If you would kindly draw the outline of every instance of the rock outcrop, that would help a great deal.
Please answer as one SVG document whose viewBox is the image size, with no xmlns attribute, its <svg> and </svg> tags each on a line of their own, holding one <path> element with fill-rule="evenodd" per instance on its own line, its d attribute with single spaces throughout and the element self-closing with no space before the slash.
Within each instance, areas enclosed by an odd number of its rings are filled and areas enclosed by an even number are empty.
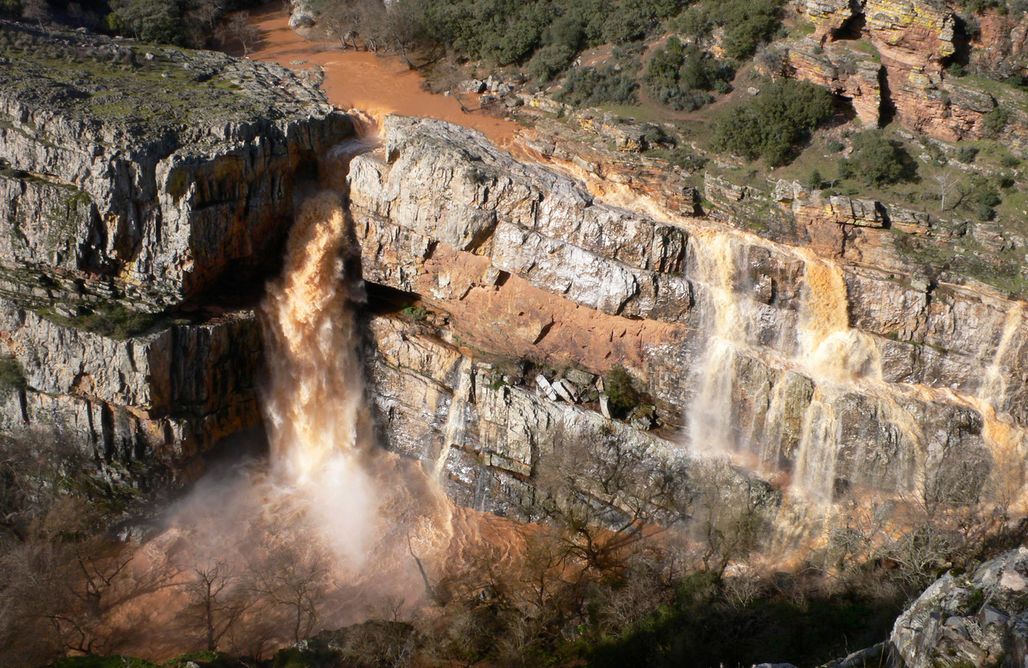
<svg viewBox="0 0 1028 668">
<path fill-rule="evenodd" d="M 299 79 L 277 67 L 89 37 L 81 38 L 82 72 L 67 74 L 47 66 L 71 38 L 18 26 L 3 48 L 25 66 L 5 71 L 0 142 L 5 239 L 0 244 L 0 355 L 18 367 L 24 382 L 3 395 L 5 431 L 45 424 L 68 433 L 103 462 L 155 459 L 178 467 L 222 437 L 259 423 L 254 387 L 262 346 L 252 307 L 290 223 L 294 196 L 305 180 L 339 188 L 344 173 L 364 277 L 374 295 L 431 316 L 436 331 L 422 332 L 419 317 L 370 319 L 368 360 L 383 439 L 394 449 L 446 471 L 453 496 L 471 505 L 528 517 L 559 442 L 571 433 L 601 445 L 608 435 L 646 462 L 640 481 L 661 471 L 688 471 L 679 440 L 712 454 L 733 454 L 825 501 L 861 488 L 969 499 L 991 490 L 1025 444 L 1028 331 L 1023 305 L 993 291 L 912 270 L 893 236 L 934 234 L 933 223 L 859 199 L 821 196 L 783 182 L 771 198 L 710 179 L 705 192 L 724 223 L 696 215 L 698 199 L 683 169 L 666 178 L 634 150 L 648 130 L 626 129 L 616 165 L 541 139 L 525 149 L 542 162 L 518 162 L 474 132 L 437 121 L 387 117 L 380 150 L 353 158 L 347 171 L 333 165 L 331 147 L 352 135 L 352 124 Z M 639 395 L 616 416 L 614 392 L 600 380 L 617 365 L 626 367 Z M 145 97 L 120 107 L 106 92 L 134 87 Z M 581 132 L 603 131 L 605 120 L 581 118 Z M 575 493 L 598 500 L 585 475 Z M 625 513 L 626 499 L 604 499 L 607 506 Z M 88 65 L 115 58 L 124 69 Z M 909 46 L 896 27 L 895 49 Z"/>
<path fill-rule="evenodd" d="M 1028 658 L 1028 548 L 1023 547 L 1004 554 L 983 564 L 970 574 L 946 574 L 929 587 L 896 621 L 890 639 L 893 657 L 900 668 L 928 668 L 941 665 L 964 666 L 1022 666 Z"/>
<path fill-rule="evenodd" d="M 999 80 L 1025 81 L 1028 77 L 1028 14 L 1022 11 L 1002 13 L 996 10 L 989 10 L 975 17 L 977 25 L 970 46 L 969 67 L 975 74 Z"/>
<path fill-rule="evenodd" d="M 36 277 L 23 290 L 70 277 L 78 288 L 72 293 L 47 295 L 49 302 L 122 299 L 132 308 L 157 311 L 205 293 L 230 272 L 236 278 L 275 259 L 292 214 L 294 187 L 298 177 L 317 177 L 318 163 L 336 143 L 352 133 L 350 119 L 327 106 L 322 95 L 285 69 L 210 52 L 188 52 L 168 47 L 140 46 L 89 35 L 40 32 L 21 24 L 3 24 L 2 55 L 11 62 L 0 70 L 0 187 L 6 213 L 0 220 L 0 270 L 19 269 Z"/>
<path fill-rule="evenodd" d="M 115 467 L 165 465 L 181 473 L 193 457 L 228 435 L 260 424 L 255 388 L 262 352 L 260 330 L 252 308 L 269 271 L 276 266 L 292 217 L 294 198 L 302 184 L 332 174 L 330 148 L 354 134 L 351 120 L 328 106 L 322 94 L 285 69 L 210 52 L 196 52 L 4 23 L 0 32 L 0 198 L 0 355 L 18 368 L 25 381 L 3 393 L 0 426 L 6 434 L 40 427 L 90 452 L 99 463 Z"/>
<path fill-rule="evenodd" d="M 538 520 L 544 499 L 573 495 L 597 509 L 602 517 L 673 518 L 674 494 L 686 491 L 698 465 L 673 441 L 601 415 L 595 403 L 578 394 L 589 390 L 580 378 L 595 379 L 591 374 L 568 372 L 560 383 L 575 394 L 547 395 L 524 370 L 511 367 L 507 361 L 464 348 L 439 337 L 450 333 L 399 315 L 377 315 L 367 320 L 369 375 L 383 441 L 392 450 L 424 462 L 427 469 L 443 472 L 449 494 L 462 505 L 524 520 Z M 736 490 L 746 490 L 759 498 L 759 505 L 773 512 L 780 498 L 768 485 L 728 470 Z M 610 484 L 613 475 L 619 484 Z"/>
<path fill-rule="evenodd" d="M 874 127 L 879 126 L 882 110 L 882 96 L 880 80 L 882 68 L 881 61 L 877 54 L 852 48 L 849 42 L 836 42 L 823 45 L 813 38 L 797 41 L 788 50 L 788 64 L 793 76 L 821 86 L 851 101 L 858 118 L 866 125 Z"/>
<path fill-rule="evenodd" d="M 1016 86 L 955 75 L 947 66 L 968 61 L 973 71 L 1005 79 L 1023 77 L 1024 20 L 1006 19 L 994 13 L 984 14 L 978 34 L 949 7 L 920 0 L 868 0 L 849 2 L 823 2 L 819 0 L 802 0 L 797 7 L 815 22 L 813 38 L 796 40 L 788 46 L 788 60 L 793 75 L 825 86 L 852 101 L 862 121 L 876 126 L 885 118 L 894 118 L 907 128 L 947 141 L 1000 136 L 1014 150 L 1022 154 L 1028 146 L 1028 121 L 1025 92 Z M 1002 125 L 988 119 L 990 114 L 1002 113 L 1006 120 Z M 882 100 L 875 114 L 874 96 Z"/>
</svg>

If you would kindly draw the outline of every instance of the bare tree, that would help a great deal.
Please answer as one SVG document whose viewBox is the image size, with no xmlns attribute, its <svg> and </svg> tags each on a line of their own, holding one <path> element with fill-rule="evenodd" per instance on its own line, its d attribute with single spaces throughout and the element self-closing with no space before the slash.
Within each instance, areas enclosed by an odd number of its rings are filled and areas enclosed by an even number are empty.
<svg viewBox="0 0 1028 668">
<path fill-rule="evenodd" d="M 225 0 L 192 0 L 190 13 L 201 23 L 205 26 L 208 31 L 214 31 L 217 26 L 217 22 L 225 14 Z"/>
<path fill-rule="evenodd" d="M 350 48 L 357 50 L 358 46 L 357 40 L 360 36 L 361 27 L 360 23 L 361 13 L 358 9 L 358 3 L 352 0 L 330 3 L 324 9 L 320 20 L 327 28 L 330 35 L 334 35 L 339 41 L 343 49 Z"/>
<path fill-rule="evenodd" d="M 40 27 L 51 19 L 51 9 L 47 0 L 21 0 L 22 14 L 23 18 L 37 22 Z"/>
<path fill-rule="evenodd" d="M 763 511 L 764 501 L 762 497 L 765 490 L 757 482 L 747 480 L 739 476 L 727 463 L 714 461 L 697 463 L 691 483 L 697 494 L 690 529 L 702 547 L 700 559 L 704 570 L 713 573 L 719 581 L 732 560 L 743 558 L 755 548 L 764 534 L 768 518 Z"/>
<path fill-rule="evenodd" d="M 940 203 L 940 212 L 947 212 L 947 200 L 953 192 L 958 183 L 959 177 L 948 170 L 944 169 L 932 177 L 938 187 L 938 192 Z M 961 197 L 955 204 L 951 204 L 950 208 L 955 208 L 963 198 Z"/>
<path fill-rule="evenodd" d="M 239 44 L 243 52 L 244 57 L 248 56 L 250 52 L 261 41 L 261 31 L 250 23 L 250 18 L 248 12 L 240 12 L 232 15 L 219 29 L 219 38 L 224 42 L 235 42 Z"/>
<path fill-rule="evenodd" d="M 398 52 L 411 70 L 415 68 L 410 56 L 410 52 L 417 42 L 421 34 L 421 17 L 423 13 L 422 0 L 397 0 L 386 5 L 383 21 L 383 31 L 391 48 Z"/>
<path fill-rule="evenodd" d="M 248 600 L 242 593 L 245 589 L 229 565 L 222 561 L 197 567 L 193 571 L 194 577 L 186 586 L 190 601 L 190 610 L 193 616 L 202 627 L 207 650 L 216 651 L 221 640 L 234 626 L 249 606 Z"/>
<path fill-rule="evenodd" d="M 329 560 L 321 547 L 313 542 L 303 544 L 283 545 L 272 549 L 255 568 L 255 591 L 273 605 L 288 611 L 294 641 L 298 642 L 311 634 L 317 622 L 321 603 L 327 592 L 330 582 Z"/>
</svg>

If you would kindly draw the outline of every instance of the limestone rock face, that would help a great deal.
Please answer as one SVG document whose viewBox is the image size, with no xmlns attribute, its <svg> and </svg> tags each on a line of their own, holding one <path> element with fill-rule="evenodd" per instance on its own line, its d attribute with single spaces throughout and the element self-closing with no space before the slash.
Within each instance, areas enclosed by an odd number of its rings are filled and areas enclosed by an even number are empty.
<svg viewBox="0 0 1028 668">
<path fill-rule="evenodd" d="M 281 242 L 291 217 L 294 186 L 298 178 L 317 176 L 318 162 L 331 146 L 352 134 L 350 119 L 331 110 L 320 93 L 283 68 L 207 52 L 188 52 L 167 47 L 138 46 L 84 34 L 74 34 L 78 64 L 54 65 L 69 53 L 68 34 L 38 31 L 23 24 L 4 24 L 4 54 L 11 62 L 0 71 L 0 205 L 0 262 L 3 268 L 28 267 L 45 277 L 73 276 L 80 284 L 77 297 L 123 295 L 136 307 L 156 311 L 204 293 L 230 270 L 234 277 L 265 264 Z"/>
<path fill-rule="evenodd" d="M 463 462 L 450 476 L 471 485 L 473 461 L 486 462 L 506 496 L 533 495 L 520 481 L 535 474 L 538 450 L 552 440 L 552 425 L 574 418 L 577 429 L 610 422 L 601 407 L 545 395 L 556 376 L 526 381 L 528 388 L 489 377 L 486 365 L 539 365 L 603 375 L 615 363 L 626 365 L 655 409 L 659 429 L 757 459 L 765 472 L 790 471 L 814 493 L 829 498 L 857 487 L 967 499 L 987 489 L 1000 469 L 996 458 L 1024 441 L 1023 360 L 1028 342 L 1028 325 L 1018 304 L 992 292 L 934 281 L 915 273 L 892 248 L 890 224 L 929 227 L 929 222 L 887 211 L 875 201 L 825 196 L 782 182 L 772 201 L 710 178 L 706 198 L 744 207 L 728 216 L 736 224 L 778 211 L 804 249 L 640 204 L 637 209 L 611 206 L 591 188 L 554 168 L 524 164 L 490 146 L 479 134 L 436 121 L 386 117 L 380 150 L 354 158 L 349 175 L 351 210 L 361 247 L 365 280 L 405 292 L 438 318 L 451 340 L 476 351 L 469 361 L 407 341 L 403 347 L 418 363 L 397 364 L 399 353 L 378 353 L 388 364 L 376 367 L 378 400 L 393 447 L 415 456 L 436 460 L 442 450 Z M 445 424 L 479 424 L 447 442 Z M 451 402 L 474 393 L 454 421 Z M 405 339 L 394 327 L 381 342 Z M 426 434 L 423 423 L 441 425 Z"/>
<path fill-rule="evenodd" d="M 815 38 L 819 40 L 843 28 L 854 16 L 859 15 L 861 9 L 858 3 L 851 0 L 804 0 L 800 6 L 801 11 L 807 14 L 815 23 Z"/>
<path fill-rule="evenodd" d="M 255 385 L 263 354 L 260 330 L 253 312 L 244 311 L 205 320 L 158 323 L 149 334 L 119 339 L 48 320 L 7 300 L 0 300 L 0 349 L 15 360 L 24 374 L 25 385 L 0 402 L 0 425 L 8 434 L 35 427 L 53 429 L 102 462 L 123 464 L 134 460 L 173 468 L 187 466 L 190 458 L 235 432 L 258 425 L 260 419 Z"/>
<path fill-rule="evenodd" d="M 678 275 L 685 259 L 687 234 L 680 228 L 601 203 L 571 179 L 552 170 L 516 162 L 479 136 L 443 122 L 390 116 L 384 121 L 384 161 L 367 155 L 355 158 L 350 167 L 351 202 L 366 260 L 367 279 L 412 292 L 413 280 L 438 246 L 473 255 L 488 257 L 494 270 L 520 276 L 533 285 L 608 314 L 680 320 L 691 306 L 689 284 Z M 392 260 L 402 266 L 393 269 L 388 254 L 399 246 L 405 251 Z"/>
<path fill-rule="evenodd" d="M 290 225 L 297 185 L 332 175 L 328 149 L 354 135 L 351 120 L 331 109 L 320 92 L 285 69 L 215 53 L 147 45 L 86 34 L 41 30 L 21 23 L 0 25 L 0 268 L 0 356 L 13 361 L 24 379 L 17 388 L 0 388 L 0 429 L 6 434 L 39 430 L 76 444 L 111 473 L 129 466 L 143 477 L 158 469 L 188 478 L 196 456 L 230 435 L 261 424 L 255 386 L 263 355 L 260 327 L 250 306 L 278 257 Z"/>
<path fill-rule="evenodd" d="M 918 66 L 925 63 L 938 63 L 954 53 L 954 29 L 956 18 L 950 10 L 918 0 L 865 0 L 863 7 L 867 30 L 883 57 L 910 66 Z"/>
<path fill-rule="evenodd" d="M 651 498 L 661 476 L 670 476 L 685 488 L 697 464 L 675 443 L 622 422 L 609 421 L 596 410 L 564 400 L 553 400 L 536 388 L 513 381 L 492 363 L 481 361 L 400 317 L 380 315 L 367 320 L 369 373 L 379 424 L 387 446 L 444 474 L 449 494 L 463 505 L 524 520 L 539 519 L 538 510 L 543 500 L 557 491 L 590 499 L 602 516 L 616 517 L 641 511 L 655 518 L 667 510 L 650 503 L 637 504 Z M 779 499 L 768 486 L 733 472 L 730 481 L 739 488 L 758 487 L 762 505 L 773 513 Z M 619 466 L 631 471 L 622 490 L 603 492 L 601 480 Z M 566 478 L 574 478 L 573 489 L 566 488 Z"/>
<path fill-rule="evenodd" d="M 844 42 L 830 43 L 822 46 L 814 38 L 801 40 L 790 46 L 788 51 L 789 65 L 795 77 L 824 87 L 850 100 L 861 122 L 873 127 L 878 125 L 881 112 L 881 91 L 879 79 L 882 65 L 872 54 L 850 48 Z"/>
<path fill-rule="evenodd" d="M 1028 14 L 1015 12 L 1004 14 L 994 11 L 988 11 L 977 17 L 978 30 L 972 41 L 969 66 L 978 74 L 1001 80 L 1028 76 Z"/>
<path fill-rule="evenodd" d="M 1021 547 L 982 564 L 973 573 L 961 575 L 946 574 L 929 587 L 896 621 L 890 638 L 893 654 L 902 668 L 926 668 L 939 665 L 1021 666 L 1028 657 L 1028 548 Z"/>
</svg>

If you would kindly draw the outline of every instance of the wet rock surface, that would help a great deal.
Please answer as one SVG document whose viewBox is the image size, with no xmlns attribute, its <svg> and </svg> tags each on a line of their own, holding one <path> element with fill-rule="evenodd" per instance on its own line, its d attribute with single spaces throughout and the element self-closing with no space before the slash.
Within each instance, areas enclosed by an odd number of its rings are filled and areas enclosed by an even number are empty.
<svg viewBox="0 0 1028 668">
<path fill-rule="evenodd" d="M 689 434 L 706 412 L 725 417 L 704 437 L 731 451 L 757 457 L 768 470 L 795 470 L 829 496 L 862 487 L 907 494 L 922 485 L 967 499 L 988 485 L 997 444 L 983 424 L 994 413 L 1010 424 L 1023 425 L 1024 365 L 1028 326 L 1015 303 L 989 292 L 926 280 L 899 259 L 891 271 L 861 263 L 830 265 L 809 252 L 729 230 L 710 230 L 704 221 L 686 216 L 663 219 L 607 204 L 558 170 L 523 164 L 492 148 L 477 134 L 436 121 L 386 117 L 381 151 L 355 158 L 350 175 L 352 211 L 362 249 L 365 279 L 408 293 L 444 319 L 450 335 L 480 351 L 478 359 L 531 360 L 603 375 L 616 360 L 624 361 L 655 405 L 658 422 Z M 810 225 L 886 232 L 887 214 L 876 202 L 837 197 L 816 202 L 789 190 L 794 211 L 820 211 Z M 602 345 L 577 347 L 569 332 L 583 315 L 613 343 L 632 330 L 639 343 L 604 358 Z M 531 469 L 532 441 L 488 455 L 513 489 Z M 437 378 L 415 394 L 458 392 L 456 379 Z M 550 376 L 532 384 L 549 403 L 564 403 Z M 542 434 L 554 418 L 546 411 L 529 415 Z M 811 337 L 824 338 L 819 351 L 805 350 Z M 404 436 L 401 449 L 424 452 Z M 1023 440 L 1023 427 L 1015 426 L 1013 439 Z M 1003 392 L 989 384 L 1002 377 Z M 508 392 L 517 407 L 519 389 Z M 627 424 L 644 428 L 646 419 Z"/>
</svg>

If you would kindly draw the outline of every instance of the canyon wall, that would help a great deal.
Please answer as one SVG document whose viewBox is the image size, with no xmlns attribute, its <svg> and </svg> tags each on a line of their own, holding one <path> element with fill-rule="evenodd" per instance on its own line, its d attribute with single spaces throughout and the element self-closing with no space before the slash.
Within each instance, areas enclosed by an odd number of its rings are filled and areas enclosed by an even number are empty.
<svg viewBox="0 0 1028 668">
<path fill-rule="evenodd" d="M 0 351 L 11 372 L 0 394 L 0 429 L 7 433 L 44 426 L 111 467 L 134 462 L 172 464 L 172 471 L 229 434 L 261 425 L 255 388 L 262 352 L 260 329 L 251 308 L 277 263 L 301 185 L 329 172 L 330 148 L 353 134 L 351 119 L 327 106 L 320 91 L 283 68 L 212 53 L 136 44 L 91 35 L 44 32 L 25 25 L 4 23 L 1 43 L 5 65 L 0 70 Z"/>
<path fill-rule="evenodd" d="M 710 181 L 705 189 L 705 217 L 698 217 L 697 198 L 657 171 L 601 174 L 585 159 L 527 141 L 520 148 L 536 161 L 520 162 L 471 131 L 437 121 L 388 116 L 381 129 L 381 149 L 353 158 L 347 174 L 332 148 L 353 135 L 352 122 L 329 108 L 315 89 L 280 67 L 84 36 L 79 59 L 120 63 L 108 81 L 94 67 L 68 77 L 48 70 L 65 37 L 18 26 L 3 51 L 20 66 L 5 70 L 0 146 L 5 208 L 0 257 L 0 351 L 8 372 L 2 394 L 4 431 L 47 426 L 110 465 L 156 461 L 178 469 L 221 439 L 260 424 L 256 393 L 263 345 L 252 307 L 275 266 L 302 184 L 348 190 L 350 211 L 371 296 L 365 353 L 383 442 L 444 474 L 452 495 L 470 505 L 527 518 L 556 450 L 615 441 L 647 461 L 646 474 L 688 476 L 691 457 L 724 454 L 774 484 L 821 503 L 867 489 L 961 501 L 989 494 L 1013 501 L 1020 494 L 1028 413 L 1028 323 L 1023 303 L 961 276 L 926 272 L 896 250 L 896 234 L 921 234 L 930 223 L 851 198 L 823 200 L 784 183 L 772 201 L 751 206 L 747 193 Z M 625 406 L 612 381 L 623 365 L 638 394 Z M 133 107 L 106 99 L 107 91 L 129 92 L 125 80 L 138 88 Z M 613 455 L 585 447 L 599 461 Z"/>
<path fill-rule="evenodd" d="M 350 169 L 351 211 L 362 250 L 364 279 L 396 290 L 440 320 L 459 351 L 440 357 L 443 373 L 395 361 L 376 384 L 386 432 L 395 447 L 418 453 L 447 451 L 456 480 L 469 459 L 499 480 L 532 478 L 531 438 L 520 440 L 512 457 L 510 440 L 489 442 L 465 429 L 447 433 L 448 418 L 429 419 L 438 435 L 419 441 L 408 423 L 462 404 L 461 410 L 495 411 L 495 394 L 483 388 L 462 360 L 479 357 L 496 369 L 519 368 L 521 373 L 492 372 L 505 391 L 506 413 L 516 407 L 519 433 L 545 431 L 552 418 L 519 406 L 520 396 L 547 395 L 556 380 L 572 392 L 563 411 L 603 411 L 595 397 L 587 398 L 588 381 L 624 363 L 654 406 L 643 421 L 624 420 L 633 428 L 648 427 L 681 449 L 735 455 L 770 474 L 788 473 L 799 491 L 824 501 L 860 488 L 970 500 L 986 490 L 1018 495 L 1023 471 L 1028 324 L 1022 304 L 989 290 L 925 280 L 913 270 L 851 261 L 825 244 L 824 255 L 670 212 L 654 217 L 640 194 L 638 211 L 607 205 L 558 169 L 515 161 L 473 132 L 435 121 L 388 116 L 383 126 L 381 150 L 355 158 Z"/>
</svg>

